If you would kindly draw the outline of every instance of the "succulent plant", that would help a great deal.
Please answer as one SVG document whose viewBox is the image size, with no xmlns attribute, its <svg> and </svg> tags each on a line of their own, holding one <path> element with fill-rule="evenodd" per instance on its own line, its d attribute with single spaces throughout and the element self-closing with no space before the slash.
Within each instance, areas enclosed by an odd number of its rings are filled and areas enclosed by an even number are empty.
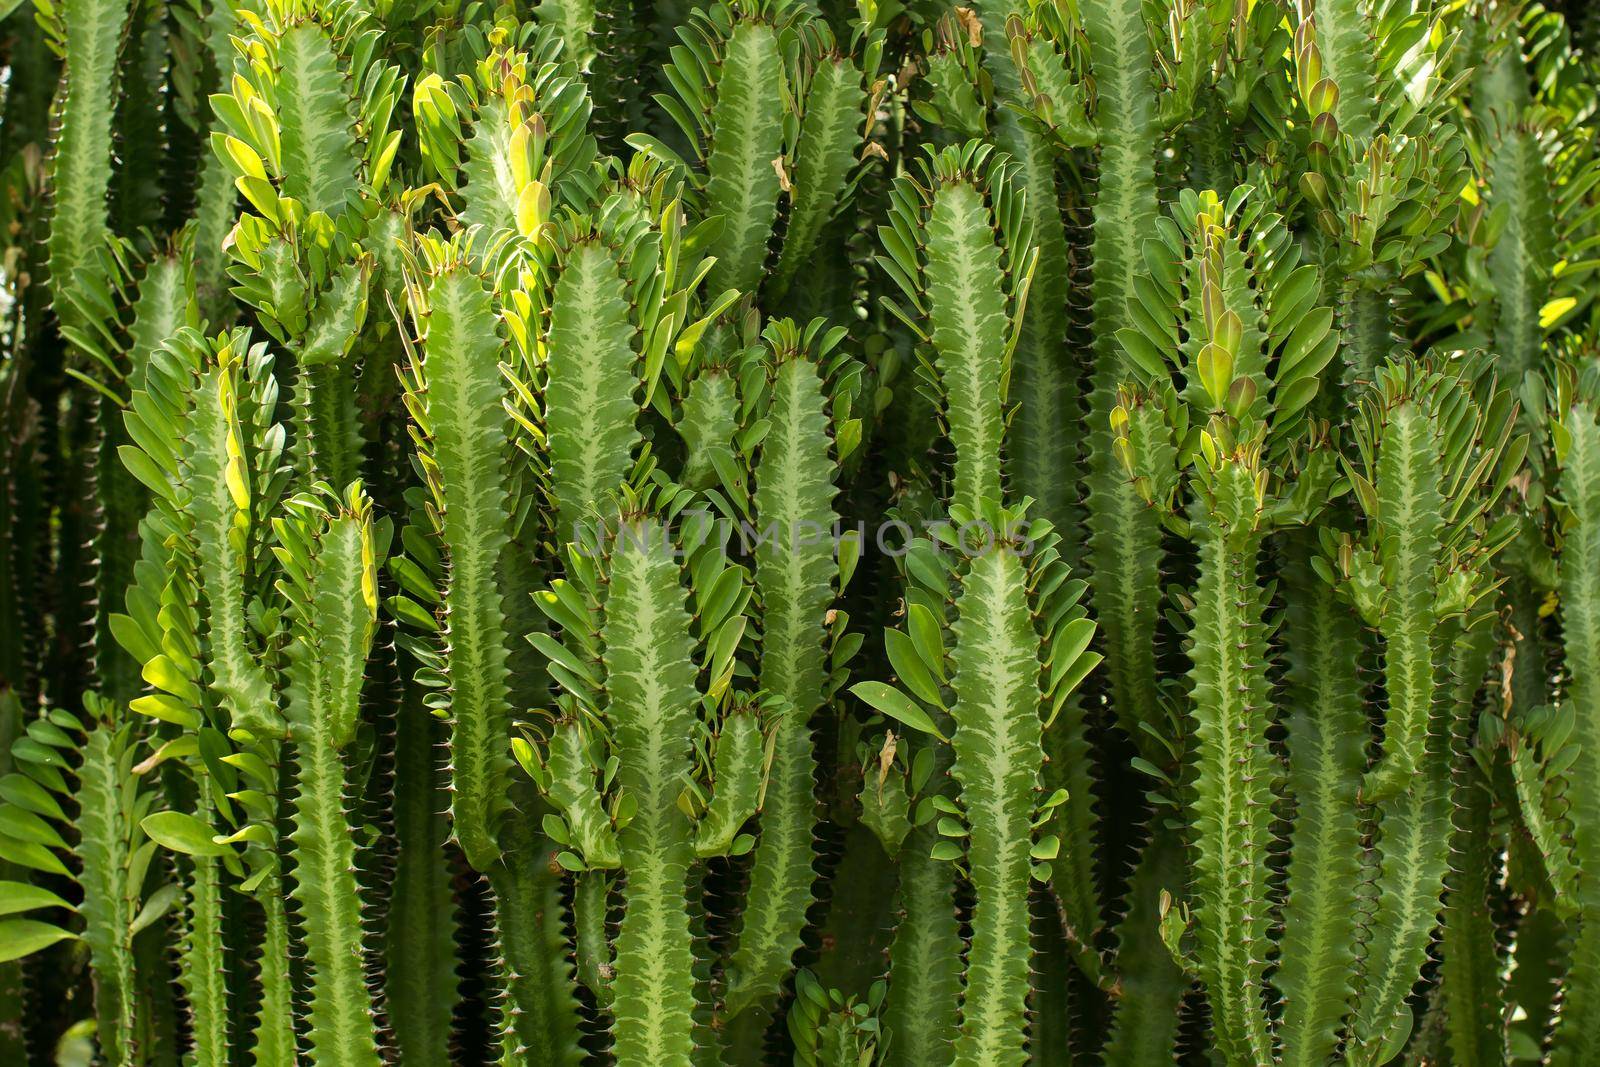
<svg viewBox="0 0 1600 1067">
<path fill-rule="evenodd" d="M 1109 0 L 1097 3 L 542 0 L 528 5 L 280 0 L 0 0 L 0 1062 L 132 1064 L 1128 1064 L 1587 1064 L 1600 1058 L 1600 735 L 1600 588 L 1599 19 L 1582 4 L 1494 0 Z"/>
</svg>

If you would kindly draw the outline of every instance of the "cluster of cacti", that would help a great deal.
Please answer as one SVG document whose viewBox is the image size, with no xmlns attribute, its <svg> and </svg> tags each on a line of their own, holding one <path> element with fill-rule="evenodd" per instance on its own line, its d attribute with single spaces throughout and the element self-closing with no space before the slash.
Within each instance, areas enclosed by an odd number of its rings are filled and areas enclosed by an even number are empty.
<svg viewBox="0 0 1600 1067">
<path fill-rule="evenodd" d="M 447 0 L 0 0 L 0 1063 L 116 1064 L 1153 1065 L 1600 1064 L 1600 181 L 1600 8 L 1573 0 L 552 0 L 496 6 Z"/>
</svg>

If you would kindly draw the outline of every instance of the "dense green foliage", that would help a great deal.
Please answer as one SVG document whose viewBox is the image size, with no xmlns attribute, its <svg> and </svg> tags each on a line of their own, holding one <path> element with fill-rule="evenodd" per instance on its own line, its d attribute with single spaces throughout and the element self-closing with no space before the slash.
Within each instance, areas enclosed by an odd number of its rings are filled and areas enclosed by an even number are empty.
<svg viewBox="0 0 1600 1067">
<path fill-rule="evenodd" d="M 0 0 L 0 1064 L 413 1065 L 1245 1067 L 1600 1063 L 1600 90 L 1600 6 L 1575 0 L 23 0 Z"/>
</svg>

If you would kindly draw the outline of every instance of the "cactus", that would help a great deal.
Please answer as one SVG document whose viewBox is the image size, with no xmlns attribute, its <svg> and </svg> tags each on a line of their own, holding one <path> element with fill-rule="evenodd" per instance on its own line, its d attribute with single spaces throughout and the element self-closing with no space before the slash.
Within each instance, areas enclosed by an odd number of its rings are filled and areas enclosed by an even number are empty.
<svg viewBox="0 0 1600 1067">
<path fill-rule="evenodd" d="M 1595 559 L 1599 20 L 1581 4 L 1499 0 L 1111 0 L 1095 3 L 540 0 L 530 5 L 280 0 L 0 1 L 0 1058 L 3 1062 L 666 1064 L 1583 1064 L 1595 1059 L 1594 627 Z"/>
<path fill-rule="evenodd" d="M 814 321 L 803 331 L 787 320 L 771 324 L 763 337 L 770 352 L 752 414 L 771 425 L 750 465 L 754 483 L 749 505 L 761 539 L 754 552 L 754 621 L 760 628 L 756 685 L 780 703 L 746 908 L 742 914 L 737 945 L 727 963 L 725 1002 L 730 1017 L 776 992 L 798 947 L 812 893 L 815 756 L 811 720 L 832 696 L 826 647 L 835 589 L 842 584 L 832 538 L 836 471 L 847 455 L 842 429 L 848 422 L 849 363 L 836 349 L 843 337 L 837 329 L 819 337 L 822 321 Z"/>
<path fill-rule="evenodd" d="M 690 877 L 702 858 L 749 850 L 751 840 L 737 831 L 754 814 L 763 778 L 763 709 L 732 691 L 733 655 L 746 622 L 738 610 L 745 572 L 726 560 L 701 523 L 676 532 L 668 524 L 689 502 L 666 485 L 623 495 L 617 517 L 588 548 L 596 555 L 585 562 L 575 547 L 567 569 L 573 580 L 548 599 L 551 616 L 562 624 L 565 644 L 542 643 L 563 671 L 559 718 L 530 770 L 557 813 L 546 831 L 567 848 L 557 860 L 570 870 L 622 870 L 621 919 L 601 970 L 619 1058 L 689 1064 L 697 1047 Z"/>
<path fill-rule="evenodd" d="M 426 442 L 430 487 L 441 522 L 441 539 L 448 553 L 449 584 L 444 592 L 452 608 L 446 633 L 447 663 L 442 681 L 448 685 L 451 724 L 452 826 L 470 863 L 484 871 L 499 857 L 498 826 L 510 806 L 505 788 L 510 774 L 508 634 L 498 576 L 502 559 L 510 550 L 510 520 L 496 506 L 508 492 L 507 464 L 511 453 L 511 419 L 501 403 L 506 388 L 498 369 L 502 346 L 490 296 L 481 278 L 459 256 L 459 248 L 438 244 L 428 278 L 410 283 L 414 315 L 423 334 L 424 360 L 413 364 L 406 394 L 420 442 Z"/>
<path fill-rule="evenodd" d="M 903 726 L 933 735 L 951 747 L 950 773 L 958 788 L 958 799 L 935 798 L 940 836 L 957 839 L 935 845 L 931 856 L 964 863 L 976 897 L 961 997 L 961 1023 L 951 1051 L 957 1063 L 1025 1062 L 1027 972 L 1031 942 L 1027 904 L 1029 878 L 1046 879 L 1060 839 L 1034 833 L 1064 796 L 1042 797 L 1043 735 L 1060 706 L 1099 659 L 1086 650 L 1094 630 L 1079 604 L 1083 583 L 1068 583 L 1047 522 L 1021 528 L 1022 513 L 990 505 L 980 518 L 954 505 L 947 537 L 964 558 L 956 564 L 951 647 L 930 669 L 949 678 L 952 697 L 947 708 L 936 688 L 914 696 L 878 682 L 857 683 L 852 692 Z M 927 701 L 947 713 L 954 732 L 946 736 L 922 702 Z M 968 528 L 982 530 L 972 548 L 961 543 Z M 1023 556 L 1024 545 L 1038 556 Z"/>
<path fill-rule="evenodd" d="M 297 764 L 289 814 L 295 890 L 311 978 L 308 1032 L 313 1054 L 322 1060 L 354 1063 L 376 1061 L 377 1051 L 359 962 L 348 947 L 361 941 L 360 899 L 354 880 L 354 845 L 345 829 L 345 771 L 340 755 L 354 740 L 361 688 L 377 612 L 376 570 L 381 561 L 371 526 L 371 505 L 356 483 L 332 511 L 322 500 L 303 497 L 285 503 L 287 516 L 274 522 L 283 577 L 279 580 L 292 633 L 285 653 L 286 717 Z"/>
<path fill-rule="evenodd" d="M 1206 987 L 1219 1049 L 1227 1063 L 1267 1062 L 1277 1056 L 1266 1007 L 1270 904 L 1267 863 L 1277 774 L 1269 747 L 1272 629 L 1260 569 L 1267 535 L 1276 527 L 1300 523 L 1330 480 L 1326 453 L 1294 454 L 1305 432 L 1304 413 L 1338 344 L 1323 313 L 1304 306 L 1316 281 L 1314 268 L 1299 266 L 1281 221 L 1245 186 L 1222 199 L 1214 192 L 1180 193 L 1170 230 L 1147 246 L 1146 260 L 1174 264 L 1166 278 L 1141 293 L 1139 323 L 1119 335 L 1130 359 L 1149 384 L 1126 386 L 1111 419 L 1118 451 L 1133 484 L 1197 545 L 1199 577 L 1190 594 L 1188 645 L 1193 764 L 1189 823 L 1191 964 Z"/>
<path fill-rule="evenodd" d="M 1564 517 L 1561 535 L 1559 582 L 1562 609 L 1564 662 L 1569 673 L 1562 708 L 1576 750 L 1569 749 L 1567 770 L 1547 764 L 1542 770 L 1544 779 L 1558 784 L 1570 809 L 1570 826 L 1552 851 L 1568 850 L 1576 869 L 1573 880 L 1552 875 L 1557 892 L 1571 892 L 1580 925 L 1566 980 L 1567 997 L 1556 1024 L 1553 1063 L 1581 1063 L 1593 1038 L 1582 1030 L 1582 1020 L 1593 1017 L 1596 982 L 1583 919 L 1592 912 L 1593 832 L 1581 805 L 1592 780 L 1585 778 L 1586 757 L 1581 747 L 1588 724 L 1583 712 L 1594 703 L 1596 632 L 1592 616 L 1594 572 L 1589 564 L 1597 549 L 1596 532 L 1597 485 L 1592 448 L 1585 447 L 1597 434 L 1594 369 L 1586 368 L 1580 378 L 1567 371 L 1559 385 L 1551 425 Z M 1562 727 L 1554 727 L 1545 745 L 1545 760 L 1555 759 Z"/>
</svg>

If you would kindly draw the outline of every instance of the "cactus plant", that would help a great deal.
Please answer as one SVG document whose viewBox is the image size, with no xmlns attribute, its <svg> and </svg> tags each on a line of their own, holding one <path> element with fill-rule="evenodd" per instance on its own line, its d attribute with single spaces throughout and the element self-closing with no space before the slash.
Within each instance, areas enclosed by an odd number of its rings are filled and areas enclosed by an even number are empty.
<svg viewBox="0 0 1600 1067">
<path fill-rule="evenodd" d="M 1600 495 L 1598 20 L 1583 4 L 1500 0 L 1014 0 L 419 3 L 283 0 L 0 0 L 0 1062 L 34 1063 L 969 1064 L 1586 1064 L 1597 1057 L 1595 754 Z"/>
</svg>

